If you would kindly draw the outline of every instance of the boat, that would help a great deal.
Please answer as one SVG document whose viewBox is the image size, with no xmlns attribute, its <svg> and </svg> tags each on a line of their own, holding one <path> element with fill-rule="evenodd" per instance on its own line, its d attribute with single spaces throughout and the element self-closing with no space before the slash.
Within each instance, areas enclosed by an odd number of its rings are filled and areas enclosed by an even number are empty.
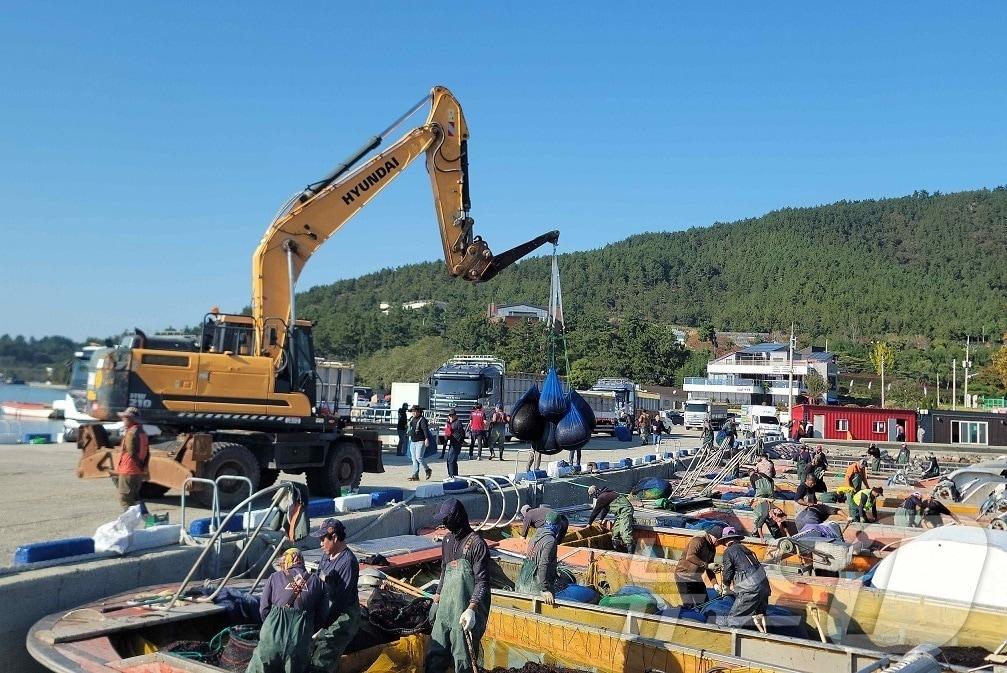
<svg viewBox="0 0 1007 673">
<path fill-rule="evenodd" d="M 0 402 L 0 409 L 5 417 L 12 418 L 38 418 L 47 419 L 53 416 L 55 412 L 51 404 L 11 401 Z"/>
</svg>

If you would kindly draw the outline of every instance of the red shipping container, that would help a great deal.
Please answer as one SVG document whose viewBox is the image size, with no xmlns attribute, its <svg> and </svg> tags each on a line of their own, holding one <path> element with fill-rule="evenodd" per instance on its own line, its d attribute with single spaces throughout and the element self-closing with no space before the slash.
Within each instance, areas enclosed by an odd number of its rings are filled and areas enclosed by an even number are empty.
<svg viewBox="0 0 1007 673">
<path fill-rule="evenodd" d="M 889 441 L 915 442 L 917 434 L 916 412 L 912 410 L 867 407 L 867 408 L 843 406 L 798 404 L 793 407 L 793 418 L 797 423 L 805 421 L 814 429 L 814 438 L 884 442 Z"/>
</svg>

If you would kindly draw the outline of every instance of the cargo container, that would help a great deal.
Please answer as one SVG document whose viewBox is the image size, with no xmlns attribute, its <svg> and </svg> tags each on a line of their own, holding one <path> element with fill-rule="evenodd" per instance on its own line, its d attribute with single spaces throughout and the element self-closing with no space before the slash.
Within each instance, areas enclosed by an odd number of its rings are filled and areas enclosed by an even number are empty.
<svg viewBox="0 0 1007 673">
<path fill-rule="evenodd" d="M 814 438 L 849 440 L 892 442 L 898 441 L 917 442 L 917 427 L 916 412 L 912 410 L 865 407 L 799 404 L 793 407 L 793 418 L 796 423 L 807 423 L 812 430 Z"/>
</svg>

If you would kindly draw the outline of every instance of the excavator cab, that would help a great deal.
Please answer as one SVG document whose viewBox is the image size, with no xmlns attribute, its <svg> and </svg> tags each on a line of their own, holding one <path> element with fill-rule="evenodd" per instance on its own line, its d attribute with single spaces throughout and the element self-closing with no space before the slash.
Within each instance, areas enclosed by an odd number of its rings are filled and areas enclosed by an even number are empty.
<svg viewBox="0 0 1007 673">
<path fill-rule="evenodd" d="M 281 385 L 291 392 L 299 392 L 307 396 L 311 407 L 315 408 L 317 401 L 317 377 L 311 330 L 312 324 L 308 321 L 296 321 L 290 336 L 285 342 L 283 358 L 287 364 L 277 371 L 276 383 L 278 392 Z"/>
</svg>

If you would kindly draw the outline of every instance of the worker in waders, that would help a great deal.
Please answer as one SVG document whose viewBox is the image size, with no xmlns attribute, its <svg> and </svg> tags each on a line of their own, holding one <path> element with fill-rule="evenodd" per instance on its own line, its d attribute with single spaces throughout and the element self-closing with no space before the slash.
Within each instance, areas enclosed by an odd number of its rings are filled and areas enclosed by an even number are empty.
<svg viewBox="0 0 1007 673">
<path fill-rule="evenodd" d="M 474 670 L 479 652 L 479 644 L 486 627 L 490 605 L 490 592 L 488 563 L 489 557 L 488 548 L 484 540 L 472 530 L 466 510 L 457 498 L 449 498 L 441 506 L 435 517 L 449 530 L 442 542 L 442 567 L 437 592 L 434 596 L 432 629 L 423 669 L 431 672 L 448 671 L 453 661 L 455 673 L 469 673 Z"/>
<path fill-rule="evenodd" d="M 611 529 L 613 550 L 630 553 L 635 553 L 636 545 L 633 532 L 634 522 L 634 509 L 627 497 L 608 488 L 595 485 L 589 488 L 588 493 L 589 497 L 594 499 L 594 506 L 588 522 L 589 527 L 596 519 L 603 520 L 610 512 L 614 517 L 615 521 Z"/>
<path fill-rule="evenodd" d="M 341 656 L 360 628 L 360 609 L 358 597 L 359 564 L 356 558 L 345 542 L 346 532 L 344 525 L 338 519 L 330 518 L 325 520 L 312 536 L 319 538 L 322 551 L 318 572 L 324 584 L 328 601 L 327 616 L 320 625 L 321 629 L 315 637 L 311 658 L 310 673 L 339 673 Z"/>
<path fill-rule="evenodd" d="M 682 558 L 677 563 L 675 569 L 675 581 L 683 606 L 692 606 L 705 603 L 708 601 L 704 575 L 712 581 L 716 582 L 716 573 L 723 569 L 720 564 L 714 563 L 717 543 L 724 527 L 714 526 L 693 536 L 687 545 Z"/>
<path fill-rule="evenodd" d="M 850 499 L 851 509 L 851 517 L 855 522 L 878 523 L 877 498 L 883 496 L 883 487 L 875 487 L 870 489 L 865 488 L 853 494 Z"/>
<path fill-rule="evenodd" d="M 798 484 L 804 482 L 808 466 L 811 461 L 811 453 L 807 445 L 802 445 L 795 458 L 795 465 Z"/>
<path fill-rule="evenodd" d="M 549 511 L 543 524 L 538 528 L 529 545 L 527 556 L 522 565 L 515 588 L 517 592 L 539 595 L 551 605 L 555 603 L 555 593 L 558 589 L 557 549 L 559 536 L 565 527 L 564 516 L 554 511 Z"/>
<path fill-rule="evenodd" d="M 245 673 L 304 673 L 309 665 L 313 634 L 316 626 L 322 622 L 327 612 L 327 603 L 323 584 L 318 576 L 307 572 L 300 551 L 296 549 L 288 549 L 282 557 L 280 570 L 273 573 L 264 586 L 259 603 L 259 613 L 263 620 L 258 642 Z"/>
<path fill-rule="evenodd" d="M 845 472 L 845 485 L 852 490 L 852 495 L 862 490 L 870 488 L 867 478 L 866 470 L 868 461 L 863 459 L 858 462 L 854 462 L 849 465 Z M 849 513 L 851 517 L 854 516 L 856 508 L 851 497 L 848 502 Z"/>
<path fill-rule="evenodd" d="M 534 508 L 529 505 L 523 505 L 519 510 L 522 517 L 521 538 L 528 538 L 529 529 L 534 528 L 536 531 L 544 525 L 549 514 L 553 512 L 552 508 L 544 504 Z M 561 527 L 557 535 L 557 544 L 561 543 L 565 537 L 568 530 L 568 518 L 564 515 L 560 515 Z M 529 541 L 529 550 L 531 545 L 531 541 Z"/>
<path fill-rule="evenodd" d="M 723 565 L 722 584 L 719 589 L 721 594 L 725 594 L 729 587 L 733 592 L 735 599 L 727 616 L 727 625 L 733 627 L 741 627 L 752 621 L 761 632 L 766 633 L 765 617 L 771 593 L 770 583 L 763 567 L 753 552 L 740 542 L 744 537 L 732 527 L 726 527 L 717 543 L 725 547 L 722 556 Z"/>
</svg>

